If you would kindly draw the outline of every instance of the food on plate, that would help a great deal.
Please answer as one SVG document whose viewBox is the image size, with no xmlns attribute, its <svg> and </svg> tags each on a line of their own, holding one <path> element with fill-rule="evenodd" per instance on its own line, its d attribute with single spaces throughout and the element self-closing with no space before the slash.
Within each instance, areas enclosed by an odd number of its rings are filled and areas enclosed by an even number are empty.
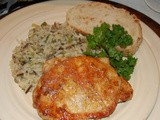
<svg viewBox="0 0 160 120">
<path fill-rule="evenodd" d="M 53 25 L 49 25 L 45 22 L 40 25 L 34 24 L 29 32 L 28 38 L 24 41 L 20 41 L 20 44 L 13 51 L 12 59 L 10 64 L 13 77 L 15 81 L 25 92 L 33 91 L 33 105 L 37 110 L 42 119 L 49 120 L 61 119 L 65 120 L 72 119 L 70 120 L 79 119 L 99 119 L 110 116 L 114 111 L 118 103 L 124 102 L 132 99 L 133 93 L 132 87 L 128 81 L 131 77 L 138 59 L 133 56 L 136 52 L 142 42 L 142 30 L 138 18 L 127 11 L 123 9 L 115 7 L 111 5 L 97 2 L 91 2 L 84 4 L 78 5 L 68 10 L 66 14 L 66 21 L 62 23 L 55 22 Z"/>
<path fill-rule="evenodd" d="M 29 32 L 28 38 L 26 40 L 20 41 L 20 44 L 13 50 L 12 59 L 10 63 L 12 74 L 16 83 L 27 93 L 28 91 L 32 91 L 36 84 L 42 74 L 42 67 L 45 61 L 54 57 L 62 57 L 77 56 L 82 55 L 82 52 L 85 51 L 87 45 L 86 44 L 86 37 L 85 37 L 81 34 L 76 32 L 71 28 L 64 23 L 60 24 L 61 23 L 54 23 L 53 25 L 49 25 L 45 22 L 40 25 L 32 24 L 32 28 Z"/>
<path fill-rule="evenodd" d="M 68 24 L 78 31 L 83 33 L 86 34 L 92 34 L 93 32 L 93 28 L 99 26 L 103 23 L 107 23 L 111 25 L 114 24 L 118 24 L 124 27 L 132 37 L 133 39 L 133 44 L 128 46 L 125 48 L 118 46 L 117 47 L 118 50 L 123 51 L 126 56 L 130 54 L 135 54 L 135 53 L 138 49 L 142 41 L 142 30 L 141 28 L 139 19 L 134 15 L 128 12 L 127 10 L 120 8 L 115 7 L 109 4 L 102 3 L 98 2 L 88 2 L 90 3 L 82 4 L 78 5 L 72 8 L 67 11 L 66 20 L 67 24 Z"/>
<path fill-rule="evenodd" d="M 29 32 L 28 38 L 24 41 L 20 41 L 20 44 L 13 51 L 12 59 L 10 64 L 13 77 L 15 81 L 26 93 L 33 90 L 36 85 L 42 74 L 42 67 L 45 61 L 51 59 L 55 57 L 70 57 L 75 56 L 88 55 L 94 57 L 109 57 L 111 65 L 115 68 L 119 75 L 123 77 L 127 80 L 129 80 L 134 69 L 137 59 L 131 55 L 137 51 L 131 52 L 133 49 L 136 50 L 142 41 L 141 32 L 141 28 L 138 20 L 136 16 L 130 14 L 126 10 L 115 7 L 107 4 L 96 2 L 92 2 L 76 6 L 68 10 L 65 23 L 54 23 L 53 25 L 49 25 L 45 22 L 40 25 L 32 24 L 33 28 Z M 96 16 L 98 12 L 101 12 L 100 16 Z M 75 15 L 75 13 L 80 13 L 78 12 L 82 11 L 82 13 Z M 105 13 L 108 17 L 102 17 Z M 82 24 L 76 24 L 78 20 Z M 88 21 L 90 17 L 95 18 Z M 83 13 L 84 10 L 88 10 L 87 12 Z M 119 48 L 123 49 L 122 52 Z M 77 20 L 77 17 L 81 19 Z M 108 39 L 102 39 L 106 37 Z M 124 55 L 127 56 L 124 59 Z M 98 20 L 101 18 L 100 17 L 104 19 Z M 94 7 L 93 11 L 91 9 Z M 137 38 L 137 40 L 134 39 Z"/>
<path fill-rule="evenodd" d="M 64 22 L 63 24 L 57 23 L 53 25 L 49 25 L 45 22 L 40 25 L 41 26 L 34 24 L 32 25 L 33 27 L 29 32 L 28 38 L 24 41 L 21 41 L 20 45 L 15 48 L 13 52 L 12 58 L 10 66 L 11 66 L 12 74 L 14 78 L 15 82 L 17 82 L 19 85 L 26 93 L 33 90 L 38 80 L 42 74 L 42 69 L 41 69 L 45 61 L 54 57 L 67 57 L 74 56 L 87 55 L 86 52 L 90 37 L 88 35 L 87 37 L 77 32 L 69 26 L 67 26 Z M 120 69 L 120 75 L 124 77 L 124 76 L 128 75 L 124 79 L 129 79 L 132 72 L 135 64 L 132 64 L 128 69 L 124 68 L 124 72 L 122 72 L 122 70 L 119 66 L 115 69 Z M 94 57 L 108 57 L 106 56 L 102 56 L 104 54 L 101 54 L 101 56 L 93 56 Z M 110 61 L 113 66 L 115 62 L 112 62 L 113 60 Z M 106 31 L 107 29 L 106 33 L 110 32 L 107 28 Z M 100 26 L 99 31 L 101 31 L 101 27 Z M 125 66 L 129 64 L 124 63 Z M 118 32 L 122 30 L 116 30 Z M 99 52 L 102 49 L 98 49 Z M 121 74 L 121 73 L 125 73 L 125 75 Z M 127 71 L 130 69 L 131 72 Z M 124 43 L 127 45 L 129 44 Z M 94 42 L 94 40 L 91 41 Z M 116 34 L 118 33 L 113 33 Z M 131 60 L 132 61 L 135 59 Z"/>
<path fill-rule="evenodd" d="M 70 120 L 77 119 L 98 119 L 106 117 L 113 113 L 118 103 L 119 102 L 123 102 L 131 99 L 133 94 L 133 90 L 130 84 L 117 74 L 115 70 L 110 64 L 108 58 L 95 58 L 87 56 L 79 56 L 77 57 L 53 58 L 45 63 L 43 69 L 43 74 L 33 92 L 33 105 L 37 110 L 42 119 L 52 120 L 59 119 L 57 120 L 64 119 Z"/>
</svg>

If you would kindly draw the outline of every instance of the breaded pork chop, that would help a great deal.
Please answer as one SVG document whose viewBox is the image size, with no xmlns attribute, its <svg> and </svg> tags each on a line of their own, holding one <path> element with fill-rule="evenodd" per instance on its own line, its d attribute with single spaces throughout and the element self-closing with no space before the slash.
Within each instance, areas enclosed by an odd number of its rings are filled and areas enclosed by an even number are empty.
<svg viewBox="0 0 160 120">
<path fill-rule="evenodd" d="M 84 119 L 103 118 L 108 116 L 114 111 L 116 106 L 119 101 L 125 101 L 123 100 L 119 100 L 120 96 L 119 94 L 122 88 L 121 89 L 122 78 L 118 76 L 115 70 L 110 66 L 109 62 L 105 62 L 105 60 L 101 59 L 84 56 L 74 57 L 54 60 L 46 63 L 44 69 L 44 73 L 38 83 L 33 93 L 33 104 L 42 118 L 48 120 L 71 120 Z"/>
<path fill-rule="evenodd" d="M 119 102 L 124 102 L 131 99 L 133 95 L 133 91 L 132 86 L 128 83 L 130 82 L 127 82 L 122 76 L 120 80 L 121 80 L 121 85 L 119 91 Z M 50 69 L 57 64 L 61 62 L 66 59 L 67 59 L 66 57 L 64 58 L 57 58 L 51 59 L 45 62 L 44 66 L 43 67 L 43 71 L 42 69 L 43 73 L 44 73 Z M 107 58 L 96 58 L 103 62 L 107 64 L 111 64 L 109 62 L 109 59 Z"/>
</svg>

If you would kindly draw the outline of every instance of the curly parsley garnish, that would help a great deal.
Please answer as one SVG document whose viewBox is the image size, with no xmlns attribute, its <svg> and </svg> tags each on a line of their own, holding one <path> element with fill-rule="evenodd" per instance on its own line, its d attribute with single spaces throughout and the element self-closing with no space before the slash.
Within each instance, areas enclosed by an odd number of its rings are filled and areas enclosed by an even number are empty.
<svg viewBox="0 0 160 120">
<path fill-rule="evenodd" d="M 136 65 L 137 59 L 131 55 L 125 57 L 123 52 L 117 50 L 116 47 L 117 46 L 121 46 L 119 47 L 125 48 L 130 45 L 132 45 L 133 41 L 132 37 L 129 35 L 127 31 L 125 31 L 123 27 L 119 25 L 112 25 L 112 28 L 110 28 L 110 25 L 105 23 L 104 23 L 99 27 L 95 27 L 93 31 L 93 34 L 89 34 L 87 37 L 88 45 L 87 49 L 83 54 L 90 56 L 97 57 L 108 57 L 110 60 L 111 65 L 115 68 L 118 74 L 128 80 L 131 78 L 131 74 L 133 73 L 135 65 Z"/>
</svg>

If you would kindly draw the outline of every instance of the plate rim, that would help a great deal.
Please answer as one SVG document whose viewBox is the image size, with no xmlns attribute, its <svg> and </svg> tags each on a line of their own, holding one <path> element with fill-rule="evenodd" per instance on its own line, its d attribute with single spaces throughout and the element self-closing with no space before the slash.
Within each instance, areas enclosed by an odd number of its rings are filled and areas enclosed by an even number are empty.
<svg viewBox="0 0 160 120">
<path fill-rule="evenodd" d="M 146 26 L 146 24 L 142 22 L 142 24 L 145 24 Z M 39 3 L 37 4 L 41 4 L 43 3 Z M 1 44 L 1 39 L 0 42 Z M 48 1 L 47 0 L 47 2 L 48 2 Z M 33 7 L 33 6 L 32 5 L 32 7 Z M 1 22 L 0 21 L 0 23 L 1 23 Z M 0 35 L 0 37 L 1 37 L 1 36 Z M 156 61 L 157 61 L 157 60 L 156 59 Z M 159 66 L 158 67 L 159 69 Z M 157 94 L 158 94 L 158 93 L 157 92 Z"/>
</svg>

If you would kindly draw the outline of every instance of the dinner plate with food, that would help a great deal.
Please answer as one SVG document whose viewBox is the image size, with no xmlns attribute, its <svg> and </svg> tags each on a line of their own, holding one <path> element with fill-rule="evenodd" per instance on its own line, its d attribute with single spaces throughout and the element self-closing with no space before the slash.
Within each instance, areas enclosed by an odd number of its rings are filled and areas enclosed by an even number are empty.
<svg viewBox="0 0 160 120">
<path fill-rule="evenodd" d="M 58 120 L 84 120 L 93 119 L 116 120 L 127 120 L 134 119 L 138 120 L 147 119 L 153 108 L 156 102 L 159 89 L 159 85 L 160 75 L 159 70 L 160 62 L 157 60 L 160 59 L 159 48 L 160 43 L 159 38 L 146 24 L 139 20 L 137 16 L 122 8 L 118 8 L 110 4 L 98 2 L 86 1 L 66 1 L 48 1 L 26 7 L 15 12 L 7 16 L 0 21 L 1 32 L 0 37 L 0 97 L 0 120 Z"/>
</svg>

